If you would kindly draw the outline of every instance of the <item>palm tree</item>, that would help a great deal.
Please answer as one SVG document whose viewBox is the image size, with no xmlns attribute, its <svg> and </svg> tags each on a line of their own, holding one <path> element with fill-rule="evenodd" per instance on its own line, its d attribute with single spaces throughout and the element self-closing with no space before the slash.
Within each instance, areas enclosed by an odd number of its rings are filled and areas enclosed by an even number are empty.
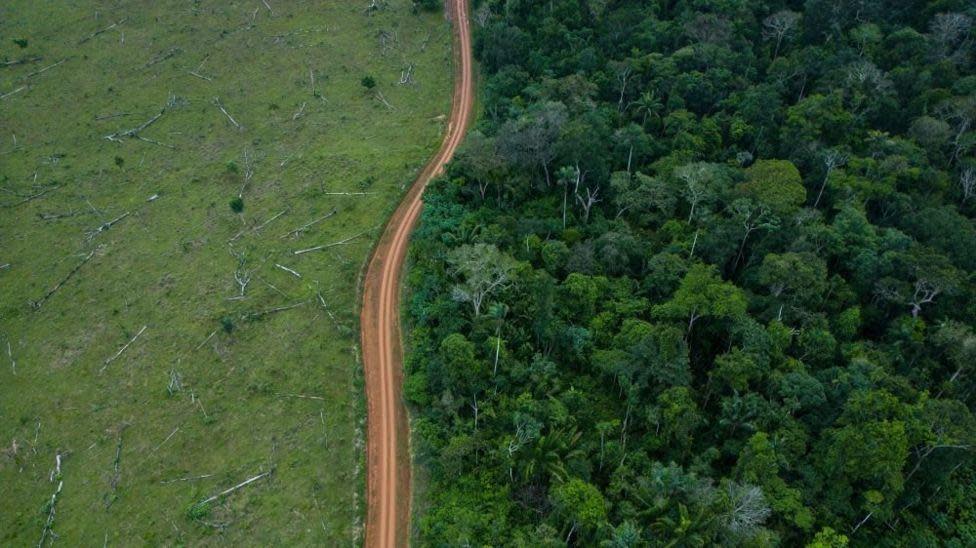
<svg viewBox="0 0 976 548">
<path fill-rule="evenodd" d="M 647 120 L 649 116 L 653 116 L 659 120 L 659 113 L 663 110 L 664 106 L 660 99 L 656 96 L 656 91 L 644 91 L 638 98 L 630 104 L 636 107 L 635 110 L 638 115 L 642 115 L 642 127 L 646 125 Z"/>
<path fill-rule="evenodd" d="M 667 548 L 699 548 L 707 545 L 707 530 L 709 519 L 705 518 L 703 510 L 699 508 L 693 516 L 684 504 L 678 503 L 678 513 L 677 519 L 668 514 L 657 519 L 652 526 L 653 531 L 667 541 L 664 545 Z"/>
</svg>

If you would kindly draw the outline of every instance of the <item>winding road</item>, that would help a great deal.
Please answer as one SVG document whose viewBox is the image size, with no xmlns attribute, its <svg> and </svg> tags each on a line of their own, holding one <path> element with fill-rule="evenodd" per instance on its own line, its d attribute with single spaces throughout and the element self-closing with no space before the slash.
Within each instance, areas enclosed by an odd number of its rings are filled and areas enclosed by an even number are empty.
<svg viewBox="0 0 976 548">
<path fill-rule="evenodd" d="M 474 88 L 467 0 L 445 0 L 453 25 L 456 73 L 452 109 L 441 148 L 421 172 L 390 219 L 370 259 L 364 280 L 361 319 L 361 334 L 367 403 L 367 506 L 365 544 L 369 548 L 403 546 L 409 544 L 410 484 L 409 423 L 401 396 L 402 360 L 399 314 L 400 283 L 410 234 L 418 219 L 422 206 L 422 193 L 430 180 L 440 174 L 461 142 L 471 120 L 474 98 Z"/>
</svg>

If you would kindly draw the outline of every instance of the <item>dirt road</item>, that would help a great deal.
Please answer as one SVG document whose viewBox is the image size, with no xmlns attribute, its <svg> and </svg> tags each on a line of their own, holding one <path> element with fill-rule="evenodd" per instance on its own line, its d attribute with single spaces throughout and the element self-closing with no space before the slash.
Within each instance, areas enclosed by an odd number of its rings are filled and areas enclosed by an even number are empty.
<svg viewBox="0 0 976 548">
<path fill-rule="evenodd" d="M 420 174 L 389 221 L 369 263 L 364 281 L 361 333 L 367 402 L 367 506 L 365 546 L 370 547 L 406 546 L 409 540 L 410 484 L 409 427 L 401 396 L 402 358 L 399 319 L 400 280 L 410 234 L 419 216 L 423 191 L 429 181 L 440 173 L 459 145 L 469 124 L 474 99 L 470 33 L 466 0 L 446 0 L 454 33 L 456 74 L 452 108 L 444 140 L 439 150 Z"/>
</svg>

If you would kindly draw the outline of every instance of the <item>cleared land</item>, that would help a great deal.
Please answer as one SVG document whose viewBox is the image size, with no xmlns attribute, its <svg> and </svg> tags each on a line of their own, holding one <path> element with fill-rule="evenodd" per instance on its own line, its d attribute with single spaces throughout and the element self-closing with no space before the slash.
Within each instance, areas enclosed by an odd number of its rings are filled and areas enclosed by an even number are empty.
<svg viewBox="0 0 976 548">
<path fill-rule="evenodd" d="M 0 544 L 23 545 L 52 537 L 73 545 L 218 542 L 347 544 L 361 539 L 364 408 L 357 348 L 356 278 L 386 215 L 440 141 L 451 94 L 450 29 L 441 15 L 413 15 L 408 0 L 384 2 L 382 10 L 364 11 L 367 2 L 280 3 L 269 0 L 229 4 L 172 2 L 69 5 L 15 1 L 0 8 L 0 379 Z M 255 480 L 209 502 L 200 503 L 257 476 Z M 229 203 L 240 196 L 244 210 L 235 213 Z M 370 91 L 362 83 L 366 75 L 376 82 Z"/>
</svg>

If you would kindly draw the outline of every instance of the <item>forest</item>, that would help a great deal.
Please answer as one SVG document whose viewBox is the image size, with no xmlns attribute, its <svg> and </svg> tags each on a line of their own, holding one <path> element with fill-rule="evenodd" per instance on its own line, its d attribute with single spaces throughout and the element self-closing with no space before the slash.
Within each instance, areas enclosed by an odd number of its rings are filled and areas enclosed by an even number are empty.
<svg viewBox="0 0 976 548">
<path fill-rule="evenodd" d="M 976 546 L 976 276 L 976 63 L 974 57 L 976 6 L 965 0 L 485 0 L 472 7 L 482 115 L 445 175 L 429 187 L 420 226 L 411 244 L 404 395 L 413 409 L 414 451 L 429 476 L 415 532 L 420 545 L 605 546 Z"/>
</svg>

